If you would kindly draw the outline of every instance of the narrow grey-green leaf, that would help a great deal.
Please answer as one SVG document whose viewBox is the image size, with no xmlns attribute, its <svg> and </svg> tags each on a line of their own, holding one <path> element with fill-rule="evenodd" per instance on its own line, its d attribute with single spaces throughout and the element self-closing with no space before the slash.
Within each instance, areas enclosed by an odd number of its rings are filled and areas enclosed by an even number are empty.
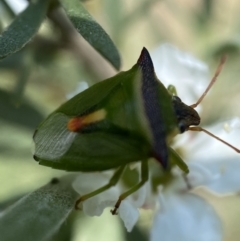
<svg viewBox="0 0 240 241">
<path fill-rule="evenodd" d="M 76 218 L 79 220 L 79 216 L 76 215 L 76 212 L 72 212 L 66 220 L 61 226 L 57 233 L 50 238 L 51 239 L 45 241 L 70 241 L 74 240 L 74 235 L 75 237 L 74 230 L 74 225 Z"/>
<path fill-rule="evenodd" d="M 0 236 L 2 241 L 14 241 L 18 240 L 31 241 L 42 241 L 47 240 L 55 234 L 69 215 L 74 205 L 77 195 L 71 186 L 74 176 L 74 175 L 58 179 L 53 179 L 51 183 L 27 195 L 10 207 L 0 215 Z"/>
<path fill-rule="evenodd" d="M 120 56 L 117 49 L 112 41 L 108 35 L 103 29 L 93 18 L 82 5 L 79 0 L 60 0 L 69 18 L 77 30 L 95 49 L 109 61 L 110 61 L 113 66 L 117 69 L 119 69 L 121 64 L 120 61 Z"/>
<path fill-rule="evenodd" d="M 44 19 L 48 10 L 49 0 L 39 0 L 32 3 L 30 3 L 28 7 L 18 16 L 0 36 L 0 59 L 18 51 L 24 47 L 32 38 L 35 35 Z"/>
</svg>

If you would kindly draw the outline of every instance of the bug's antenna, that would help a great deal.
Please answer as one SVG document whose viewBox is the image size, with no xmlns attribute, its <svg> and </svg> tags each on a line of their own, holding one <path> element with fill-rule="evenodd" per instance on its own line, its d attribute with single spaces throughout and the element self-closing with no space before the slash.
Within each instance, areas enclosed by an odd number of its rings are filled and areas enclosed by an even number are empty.
<svg viewBox="0 0 240 241">
<path fill-rule="evenodd" d="M 195 126 L 193 127 L 189 127 L 189 129 L 187 130 L 202 132 L 200 131 L 204 132 L 210 136 L 214 138 L 228 146 L 234 150 L 238 153 L 240 153 L 240 149 L 237 148 L 227 142 L 216 136 L 210 132 L 205 129 L 201 127 L 197 127 Z"/>
<path fill-rule="evenodd" d="M 225 55 L 223 56 L 222 57 L 218 66 L 213 77 L 205 91 L 204 91 L 202 95 L 195 104 L 190 105 L 190 107 L 195 108 L 199 105 L 208 92 L 211 88 L 217 79 L 217 78 L 219 75 L 222 69 L 225 62 L 226 62 L 227 56 Z"/>
</svg>

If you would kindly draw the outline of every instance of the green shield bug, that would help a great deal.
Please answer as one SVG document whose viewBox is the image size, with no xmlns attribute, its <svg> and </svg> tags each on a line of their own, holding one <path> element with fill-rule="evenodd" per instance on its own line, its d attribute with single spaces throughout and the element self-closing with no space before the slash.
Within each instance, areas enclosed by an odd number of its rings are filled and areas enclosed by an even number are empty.
<svg viewBox="0 0 240 241">
<path fill-rule="evenodd" d="M 148 159 L 153 156 L 162 166 L 166 170 L 170 170 L 171 166 L 169 160 L 173 160 L 184 172 L 188 172 L 188 168 L 174 150 L 169 147 L 169 140 L 175 135 L 189 130 L 196 131 L 202 131 L 219 140 L 239 152 L 239 150 L 202 128 L 197 126 L 200 122 L 200 117 L 194 109 L 202 100 L 216 80 L 226 59 L 222 59 L 211 82 L 196 104 L 189 106 L 183 103 L 180 98 L 173 94 L 156 77 L 152 61 L 147 49 L 143 48 L 137 63 L 128 71 L 120 73 L 113 77 L 98 83 L 77 95 L 62 105 L 40 124 L 34 134 L 35 150 L 34 158 L 39 164 L 62 170 L 90 172 L 116 169 L 108 184 L 94 191 L 79 198 L 74 208 L 78 209 L 79 203 L 108 189 L 118 182 L 126 166 L 132 162 L 141 161 L 141 181 L 119 197 L 112 214 L 116 214 L 122 200 L 140 188 L 148 179 Z"/>
</svg>

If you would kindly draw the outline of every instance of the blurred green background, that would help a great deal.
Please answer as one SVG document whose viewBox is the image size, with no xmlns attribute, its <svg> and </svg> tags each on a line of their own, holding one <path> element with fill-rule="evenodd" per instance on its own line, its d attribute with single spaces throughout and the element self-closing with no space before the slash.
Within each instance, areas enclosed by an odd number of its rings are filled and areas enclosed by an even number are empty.
<svg viewBox="0 0 240 241">
<path fill-rule="evenodd" d="M 112 76 L 116 71 L 104 60 L 83 40 L 79 37 L 75 46 L 67 44 L 60 32 L 47 18 L 37 36 L 19 52 L 5 59 L 0 62 L 0 181 L 0 206 L 1 210 L 24 194 L 44 185 L 53 177 L 64 175 L 66 173 L 38 165 L 32 158 L 32 151 L 33 145 L 32 136 L 37 125 L 49 114 L 66 100 L 66 95 L 74 90 L 80 81 L 86 81 L 91 85 L 102 79 Z M 89 0 L 84 2 L 86 8 L 111 37 L 121 54 L 123 66 L 121 70 L 127 70 L 135 63 L 143 46 L 150 50 L 162 43 L 169 42 L 181 49 L 194 55 L 209 64 L 212 74 L 215 70 L 219 57 L 224 53 L 228 53 L 228 60 L 217 83 L 203 102 L 202 115 L 203 123 L 210 123 L 225 118 L 239 116 L 240 88 L 240 2 L 233 0 L 204 0 L 200 1 L 182 0 L 113 0 Z M 225 228 L 225 240 L 240 240 L 239 224 L 240 220 L 240 199 L 239 195 L 223 198 L 219 198 L 201 190 L 197 192 L 209 200 L 222 218 Z M 126 240 L 122 225 L 118 219 L 111 216 L 107 210 L 102 218 L 81 217 L 84 215 L 80 214 L 79 220 L 86 219 L 80 229 L 75 223 L 75 240 L 94 240 L 93 228 L 101 230 L 103 225 L 108 223 L 109 227 L 104 229 L 106 233 L 99 236 L 97 240 L 106 240 L 107 236 L 114 240 Z M 4 1 L 0 2 L 0 31 L 10 24 L 14 17 L 14 13 L 6 7 Z M 147 230 L 151 215 L 150 211 L 143 211 L 140 222 L 140 226 Z M 81 238 L 76 234 L 81 231 Z M 240 146 L 240 142 L 232 144 Z M 81 51 L 75 51 L 78 46 Z M 144 240 L 142 233 L 140 237 Z M 135 235 L 140 235 L 135 231 Z"/>
</svg>

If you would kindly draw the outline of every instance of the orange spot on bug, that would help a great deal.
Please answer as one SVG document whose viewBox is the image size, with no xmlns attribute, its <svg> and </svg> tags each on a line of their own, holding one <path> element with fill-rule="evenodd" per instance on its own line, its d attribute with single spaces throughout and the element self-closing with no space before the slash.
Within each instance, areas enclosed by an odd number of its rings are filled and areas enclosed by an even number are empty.
<svg viewBox="0 0 240 241">
<path fill-rule="evenodd" d="M 70 131 L 75 132 L 79 131 L 81 129 L 83 125 L 82 120 L 84 118 L 79 117 L 75 117 L 73 118 L 68 121 L 67 127 Z"/>
<path fill-rule="evenodd" d="M 106 113 L 107 113 L 105 109 L 101 109 L 81 117 L 75 117 L 69 120 L 67 126 L 68 129 L 73 132 L 78 132 L 82 127 L 92 123 L 100 121 L 106 118 Z"/>
</svg>

